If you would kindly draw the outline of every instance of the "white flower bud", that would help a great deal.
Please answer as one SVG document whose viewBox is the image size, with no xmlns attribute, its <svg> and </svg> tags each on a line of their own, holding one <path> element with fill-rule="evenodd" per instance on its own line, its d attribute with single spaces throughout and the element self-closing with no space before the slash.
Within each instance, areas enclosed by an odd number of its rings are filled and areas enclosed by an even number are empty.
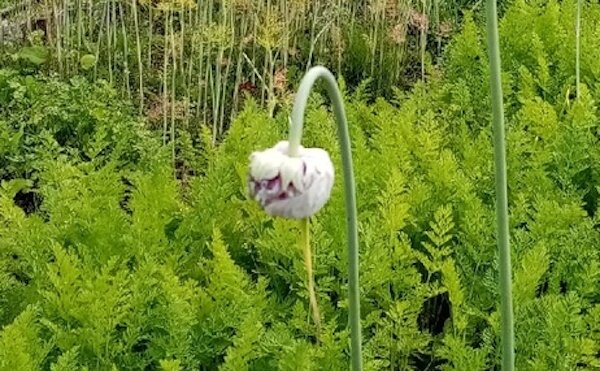
<svg viewBox="0 0 600 371">
<path fill-rule="evenodd" d="M 328 153 L 324 150 L 319 148 L 305 148 L 300 145 L 297 158 L 288 156 L 289 143 L 283 140 L 273 147 L 263 151 L 253 152 L 250 157 L 250 170 L 248 185 L 250 194 L 269 215 L 295 219 L 300 219 L 310 217 L 321 209 L 329 198 L 334 180 L 334 168 Z"/>
</svg>

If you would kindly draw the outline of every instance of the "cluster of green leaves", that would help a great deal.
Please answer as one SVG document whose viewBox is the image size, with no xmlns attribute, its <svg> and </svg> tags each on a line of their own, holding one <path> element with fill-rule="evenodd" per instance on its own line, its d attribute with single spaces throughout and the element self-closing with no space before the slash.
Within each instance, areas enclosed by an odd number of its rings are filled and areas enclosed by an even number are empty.
<svg viewBox="0 0 600 371">
<path fill-rule="evenodd" d="M 121 101 L 113 89 L 104 83 L 92 84 L 81 78 L 74 78 L 68 82 L 61 82 L 55 79 L 20 73 L 14 70 L 2 69 L 0 73 L 0 179 L 27 178 L 35 180 L 47 160 L 61 157 L 84 162 L 95 162 L 100 166 L 108 160 L 114 160 L 124 167 L 140 162 L 143 152 L 148 151 L 148 135 L 142 128 L 142 123 L 134 119 L 131 113 L 131 107 Z"/>
<path fill-rule="evenodd" d="M 185 194 L 173 177 L 167 153 L 140 141 L 155 156 L 141 155 L 141 161 L 129 160 L 116 144 L 110 152 L 96 152 L 90 161 L 80 160 L 89 142 L 76 130 L 55 148 L 76 150 L 79 156 L 48 156 L 37 176 L 37 190 L 44 198 L 39 211 L 27 216 L 14 202 L 14 196 L 28 183 L 17 179 L 2 184 L 0 201 L 0 369 L 103 370 L 107 369 L 222 370 L 347 370 L 349 362 L 346 231 L 342 182 L 337 180 L 330 201 L 311 221 L 317 295 L 323 322 L 318 336 L 309 314 L 307 286 L 296 222 L 268 217 L 247 194 L 247 158 L 251 151 L 268 147 L 287 136 L 288 114 L 282 113 L 273 119 L 250 100 L 218 148 L 205 144 L 194 161 L 204 164 L 201 175 L 186 184 Z M 358 194 L 362 320 L 365 366 L 367 370 L 400 369 L 484 370 L 497 368 L 500 358 L 499 299 L 488 73 L 483 28 L 468 15 L 463 30 L 450 46 L 443 75 L 390 102 L 371 98 L 367 84 L 346 95 Z M 501 22 L 506 112 L 517 366 L 521 370 L 570 370 L 600 368 L 600 236 L 598 216 L 600 161 L 597 75 L 600 59 L 593 56 L 600 40 L 592 31 L 600 25 L 600 4 L 587 4 L 583 23 L 582 94 L 577 100 L 571 94 L 574 82 L 573 28 L 574 2 L 515 1 Z M 304 145 L 327 148 L 338 170 L 341 166 L 333 118 L 316 94 L 307 112 Z M 133 120 L 123 119 L 116 143 L 141 135 Z M 1 112 L 29 118 L 35 103 Z M 4 131 L 15 137 L 21 129 L 13 124 Z M 77 84 L 65 90 L 77 92 Z"/>
</svg>

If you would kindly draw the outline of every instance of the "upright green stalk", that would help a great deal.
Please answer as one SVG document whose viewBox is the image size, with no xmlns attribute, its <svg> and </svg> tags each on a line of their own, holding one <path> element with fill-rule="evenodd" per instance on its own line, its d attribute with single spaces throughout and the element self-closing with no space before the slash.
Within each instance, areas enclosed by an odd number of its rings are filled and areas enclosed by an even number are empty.
<svg viewBox="0 0 600 371">
<path fill-rule="evenodd" d="M 62 4 L 62 8 L 63 6 L 62 13 L 63 13 L 62 18 L 64 33 L 65 62 L 65 75 L 68 76 L 70 75 L 70 52 L 72 48 L 71 45 L 71 40 L 70 33 L 71 35 L 70 16 L 70 2 L 66 2 Z"/>
<path fill-rule="evenodd" d="M 174 35 L 173 22 L 174 15 L 171 9 L 171 21 L 169 25 L 171 40 L 171 53 L 172 63 L 171 86 L 171 97 L 170 108 L 171 118 L 170 137 L 171 143 L 172 165 L 175 180 L 176 178 L 177 168 L 176 168 L 175 125 L 175 116 L 176 94 L 177 61 L 175 39 Z"/>
<path fill-rule="evenodd" d="M 112 86 L 113 83 L 113 72 L 112 65 L 113 59 L 111 51 L 113 47 L 112 38 L 111 16 L 111 2 L 109 1 L 105 4 L 106 10 L 106 29 L 107 35 L 106 33 L 107 39 L 107 59 L 108 63 L 109 81 Z"/>
<path fill-rule="evenodd" d="M 100 58 L 100 54 L 101 44 L 103 39 L 104 25 L 105 24 L 104 19 L 107 15 L 108 8 L 106 3 L 103 9 L 103 13 L 99 23 L 99 29 L 95 47 L 96 47 L 95 56 L 96 63 L 94 65 L 94 81 L 96 81 L 98 77 L 98 70 Z M 91 32 L 90 35 L 94 35 Z M 93 17 L 90 18 L 93 19 Z"/>
<path fill-rule="evenodd" d="M 81 56 L 82 37 L 83 31 L 83 23 L 82 16 L 83 12 L 82 5 L 82 0 L 78 0 L 77 3 L 77 61 L 79 61 Z"/>
<path fill-rule="evenodd" d="M 148 7 L 148 41 L 147 52 L 148 50 L 147 57 L 147 68 L 150 72 L 151 71 L 152 67 L 152 63 L 153 29 L 153 8 L 151 3 Z"/>
<path fill-rule="evenodd" d="M 196 44 L 193 40 L 193 36 L 194 14 L 192 7 L 190 7 L 187 12 L 191 31 L 189 36 L 190 42 L 190 49 L 189 56 L 187 62 L 187 76 L 184 71 L 182 62 L 182 75 L 184 75 L 185 87 L 185 100 L 186 104 L 185 113 L 185 127 L 189 129 L 189 125 L 191 113 L 191 99 L 192 95 L 191 91 L 192 87 L 192 75 L 194 64 L 195 48 Z M 183 62 L 183 55 L 182 60 Z"/>
<path fill-rule="evenodd" d="M 233 93 L 231 115 L 231 122 L 236 113 L 238 108 L 239 94 L 239 88 L 242 81 L 243 64 L 242 64 L 244 52 L 244 42 L 240 42 L 238 47 L 239 51 L 236 66 L 236 72 L 234 85 L 233 89 Z M 248 33 L 247 21 L 247 17 L 242 17 L 240 24 L 240 30 L 239 34 L 244 35 Z M 235 38 L 235 33 L 233 35 Z"/>
<path fill-rule="evenodd" d="M 576 91 L 577 97 L 579 97 L 580 91 L 580 38 L 581 16 L 581 10 L 582 0 L 577 0 L 576 28 Z"/>
<path fill-rule="evenodd" d="M 123 57 L 124 77 L 127 94 L 128 99 L 131 101 L 130 73 L 128 60 L 129 58 L 129 52 L 127 31 L 125 17 L 123 9 L 121 2 L 119 2 L 118 5 L 122 30 L 123 52 L 124 53 Z"/>
<path fill-rule="evenodd" d="M 487 36 L 490 64 L 490 75 L 493 116 L 494 149 L 496 188 L 496 215 L 497 221 L 500 276 L 502 339 L 502 371 L 514 371 L 514 340 L 511 271 L 511 261 L 509 241 L 506 160 L 503 102 L 501 79 L 501 66 L 500 57 L 496 0 L 486 0 Z"/>
<path fill-rule="evenodd" d="M 59 75 L 63 76 L 63 66 L 62 45 L 62 38 L 63 38 L 61 30 L 62 29 L 61 25 L 62 23 L 60 19 L 60 13 L 57 7 L 56 2 L 52 2 L 52 7 L 54 19 L 54 22 L 56 26 L 56 50 L 58 63 L 58 67 Z"/>
<path fill-rule="evenodd" d="M 136 51 L 138 64 L 139 92 L 139 111 L 140 115 L 144 112 L 144 97 L 143 74 L 143 68 L 142 55 L 140 34 L 138 20 L 137 0 L 132 0 L 132 12 L 134 21 L 134 25 L 136 41 Z M 151 46 L 149 44 L 149 49 Z"/>
<path fill-rule="evenodd" d="M 28 0 L 27 2 L 26 0 L 26 22 L 27 32 L 28 34 L 31 33 L 32 29 L 32 13 L 31 6 L 32 0 Z"/>
<path fill-rule="evenodd" d="M 167 89 L 168 91 L 168 71 L 169 51 L 168 49 L 169 45 L 169 41 L 168 34 L 170 18 L 169 19 L 170 10 L 166 10 L 164 14 L 165 19 L 164 36 L 163 59 L 163 74 L 162 78 L 163 92 L 162 111 L 163 115 L 163 145 L 166 145 L 167 141 L 168 116 L 167 112 L 168 96 Z"/>
<path fill-rule="evenodd" d="M 292 114 L 292 121 L 289 138 L 289 156 L 297 156 L 302 135 L 303 123 L 303 117 L 308 98 L 313 85 L 320 77 L 325 80 L 327 90 L 332 102 L 338 128 L 339 141 L 342 157 L 346 204 L 348 248 L 349 256 L 349 308 L 350 314 L 349 319 L 351 330 L 351 345 L 352 371 L 362 371 L 360 311 L 359 290 L 359 259 L 355 187 L 348 127 L 342 98 L 335 79 L 329 70 L 321 66 L 317 66 L 308 70 L 301 83 L 295 98 Z"/>
</svg>

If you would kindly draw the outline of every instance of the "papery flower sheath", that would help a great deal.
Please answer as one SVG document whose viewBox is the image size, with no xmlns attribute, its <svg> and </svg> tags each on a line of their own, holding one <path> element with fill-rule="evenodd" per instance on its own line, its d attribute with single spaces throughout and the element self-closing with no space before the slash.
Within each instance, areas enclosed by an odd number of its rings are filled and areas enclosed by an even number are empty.
<svg viewBox="0 0 600 371">
<path fill-rule="evenodd" d="M 271 148 L 261 151 L 253 152 L 250 157 L 250 173 L 248 179 L 248 184 L 250 196 L 257 201 L 269 215 L 295 219 L 306 218 L 313 215 L 321 209 L 329 199 L 334 180 L 334 168 L 329 155 L 325 150 L 318 148 L 309 148 L 299 147 L 297 157 L 288 156 L 289 141 L 281 141 Z"/>
</svg>

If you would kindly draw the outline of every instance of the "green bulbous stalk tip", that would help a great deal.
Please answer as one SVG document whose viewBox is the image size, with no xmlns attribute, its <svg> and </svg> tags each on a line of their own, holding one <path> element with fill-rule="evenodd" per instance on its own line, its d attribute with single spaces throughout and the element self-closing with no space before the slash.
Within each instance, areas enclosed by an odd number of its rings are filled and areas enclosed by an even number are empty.
<svg viewBox="0 0 600 371">
<path fill-rule="evenodd" d="M 349 319 L 351 331 L 351 362 L 353 371 L 362 371 L 360 311 L 359 290 L 359 259 L 355 186 L 352 162 L 351 147 L 347 121 L 342 98 L 335 78 L 329 70 L 321 66 L 315 66 L 308 71 L 303 78 L 296 94 L 293 108 L 289 139 L 289 156 L 297 156 L 302 136 L 304 113 L 312 87 L 317 80 L 321 78 L 325 81 L 327 91 L 331 99 L 338 129 L 337 130 L 342 157 L 347 219 L 347 230 L 349 261 Z"/>
</svg>

